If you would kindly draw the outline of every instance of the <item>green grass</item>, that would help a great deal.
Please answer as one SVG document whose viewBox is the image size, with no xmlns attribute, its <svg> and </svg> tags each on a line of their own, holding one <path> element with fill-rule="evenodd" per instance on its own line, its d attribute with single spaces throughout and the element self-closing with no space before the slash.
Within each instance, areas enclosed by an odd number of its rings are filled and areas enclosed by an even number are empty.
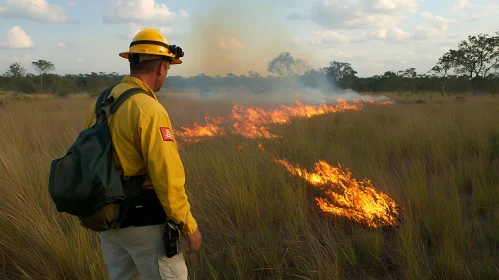
<svg viewBox="0 0 499 280">
<path fill-rule="evenodd" d="M 204 235 L 202 250 L 187 260 L 191 279 L 499 279 L 499 113 L 499 100 L 486 97 L 469 97 L 465 99 L 412 96 L 392 96 L 399 99 L 399 104 L 388 106 L 368 106 L 359 112 L 345 112 L 296 121 L 287 126 L 274 126 L 272 132 L 285 137 L 275 140 L 252 140 L 236 137 L 182 145 L 181 153 L 187 176 L 187 189 L 195 216 Z M 3 198 L 0 202 L 0 278 L 15 279 L 105 279 L 106 275 L 96 235 L 81 228 L 76 220 L 55 211 L 47 191 L 47 182 L 50 160 L 63 155 L 76 136 L 82 125 L 84 113 L 91 100 L 54 99 L 10 101 L 0 108 L 0 186 Z M 285 168 L 272 162 L 267 153 L 311 170 L 315 162 L 322 160 L 351 169 L 356 179 L 369 178 L 377 189 L 386 193 L 403 207 L 399 226 L 395 228 L 373 229 L 336 217 L 321 213 L 313 200 L 318 191 L 304 180 L 287 173 Z M 181 104 L 164 103 L 175 124 L 187 117 L 175 111 Z M 258 142 L 262 144 L 266 152 L 257 149 Z"/>
</svg>

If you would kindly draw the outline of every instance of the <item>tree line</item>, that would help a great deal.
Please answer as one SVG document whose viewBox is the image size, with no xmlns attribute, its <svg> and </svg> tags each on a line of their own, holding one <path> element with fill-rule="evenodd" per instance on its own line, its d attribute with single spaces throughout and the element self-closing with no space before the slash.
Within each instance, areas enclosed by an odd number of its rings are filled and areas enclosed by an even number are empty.
<svg viewBox="0 0 499 280">
<path fill-rule="evenodd" d="M 434 67 L 423 73 L 418 73 L 414 67 L 397 71 L 390 70 L 382 74 L 369 77 L 359 77 L 350 63 L 333 60 L 325 67 L 313 69 L 303 60 L 294 58 L 289 52 L 283 52 L 269 62 L 267 69 L 270 75 L 265 76 L 251 70 L 245 75 L 237 75 L 229 73 L 225 76 L 209 76 L 202 74 L 190 77 L 170 76 L 163 87 L 179 90 L 199 90 L 201 95 L 207 95 L 215 93 L 217 89 L 230 87 L 246 89 L 256 94 L 263 94 L 277 90 L 295 90 L 305 88 L 315 88 L 323 90 L 350 89 L 361 92 L 413 92 L 438 92 L 443 95 L 467 92 L 475 94 L 489 93 L 495 95 L 499 93 L 499 31 L 492 35 L 484 34 L 470 36 L 460 42 L 455 49 L 450 49 L 439 58 Z M 28 93 L 44 92 L 64 96 L 74 92 L 87 92 L 93 95 L 100 93 L 106 87 L 118 83 L 124 76 L 117 73 L 91 72 L 90 74 L 64 75 L 51 74 L 55 69 L 55 65 L 45 59 L 31 62 L 36 75 L 28 72 L 20 63 L 12 63 L 0 78 L 0 90 Z"/>
</svg>

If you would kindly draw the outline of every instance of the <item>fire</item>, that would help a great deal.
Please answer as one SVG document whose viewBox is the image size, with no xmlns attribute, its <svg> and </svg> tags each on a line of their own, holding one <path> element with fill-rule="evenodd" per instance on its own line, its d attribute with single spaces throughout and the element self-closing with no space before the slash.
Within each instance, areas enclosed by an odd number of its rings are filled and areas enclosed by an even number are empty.
<svg viewBox="0 0 499 280">
<path fill-rule="evenodd" d="M 213 118 L 205 117 L 206 125 L 200 125 L 195 122 L 192 125 L 184 127 L 181 127 L 181 130 L 175 132 L 177 137 L 181 138 L 185 142 L 198 142 L 202 140 L 219 136 L 225 136 L 225 131 L 218 125 L 226 121 L 222 118 Z"/>
<path fill-rule="evenodd" d="M 202 125 L 195 123 L 183 127 L 178 131 L 176 131 L 176 136 L 186 142 L 198 142 L 202 140 L 234 134 L 253 139 L 260 138 L 274 139 L 281 137 L 270 132 L 270 125 L 282 125 L 289 124 L 292 119 L 302 118 L 310 118 L 319 115 L 341 112 L 349 110 L 357 111 L 362 109 L 363 104 L 367 103 L 384 105 L 388 105 L 390 101 L 376 102 L 374 100 L 364 98 L 361 100 L 354 100 L 350 103 L 343 99 L 337 99 L 336 103 L 332 104 L 306 105 L 296 101 L 294 105 L 290 106 L 282 106 L 278 108 L 268 110 L 258 107 L 247 107 L 237 105 L 233 106 L 231 115 L 227 118 L 213 118 L 205 117 L 206 124 Z M 227 123 L 224 129 L 220 124 Z"/>
<path fill-rule="evenodd" d="M 353 177 L 349 170 L 344 170 L 340 167 L 334 167 L 324 161 L 320 161 L 314 165 L 314 172 L 310 173 L 303 169 L 293 166 L 284 160 L 275 160 L 275 162 L 284 166 L 289 172 L 302 178 L 317 187 L 321 187 L 324 197 L 316 198 L 317 204 L 323 212 L 347 218 L 374 228 L 386 226 L 396 226 L 399 208 L 395 201 L 384 193 L 376 190 L 373 186 L 370 180 L 366 179 L 359 181 Z M 327 186 L 331 187 L 327 191 L 323 188 Z"/>
<path fill-rule="evenodd" d="M 291 173 L 303 178 L 313 185 L 320 188 L 324 195 L 316 198 L 317 204 L 323 212 L 347 218 L 374 228 L 386 226 L 396 226 L 399 213 L 399 209 L 396 202 L 387 195 L 375 189 L 370 180 L 366 179 L 360 181 L 354 178 L 349 170 L 344 170 L 340 167 L 334 167 L 324 161 L 320 161 L 315 165 L 314 172 L 307 172 L 307 170 L 292 166 L 287 161 L 273 159 L 277 163 L 283 165 Z M 335 104 L 305 105 L 296 100 L 293 106 L 282 106 L 278 108 L 267 110 L 257 107 L 246 107 L 238 105 L 234 106 L 230 116 L 226 118 L 213 118 L 205 117 L 206 124 L 202 125 L 195 123 L 182 127 L 179 131 L 175 131 L 176 136 L 184 142 L 196 142 L 217 137 L 227 136 L 231 134 L 240 135 L 247 138 L 254 139 L 260 138 L 273 139 L 281 137 L 270 132 L 271 125 L 282 125 L 289 124 L 292 119 L 302 118 L 309 118 L 320 115 L 341 112 L 349 110 L 357 111 L 362 109 L 365 104 L 387 105 L 394 104 L 390 101 L 377 102 L 372 99 L 363 97 L 359 99 L 353 99 L 351 103 L 343 99 L 338 99 Z M 243 146 L 235 146 L 240 152 L 245 150 Z M 262 145 L 258 143 L 258 148 L 265 152 Z"/>
</svg>

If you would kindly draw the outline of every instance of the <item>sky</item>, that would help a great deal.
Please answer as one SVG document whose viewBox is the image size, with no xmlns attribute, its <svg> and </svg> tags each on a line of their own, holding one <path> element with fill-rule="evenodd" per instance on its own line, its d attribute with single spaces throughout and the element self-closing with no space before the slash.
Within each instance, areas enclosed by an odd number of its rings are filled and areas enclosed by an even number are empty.
<svg viewBox="0 0 499 280">
<path fill-rule="evenodd" d="M 0 0 L 0 73 L 4 72 L 11 63 L 20 62 L 29 72 L 34 73 L 31 62 L 42 59 L 54 62 L 57 74 L 73 74 L 97 72 L 128 74 L 128 62 L 117 54 L 127 50 L 131 41 L 140 28 L 153 27 L 161 31 L 171 44 L 181 46 L 185 53 L 183 64 L 172 66 L 168 75 L 194 76 L 200 74 L 225 76 L 228 72 L 239 75 L 254 71 L 267 76 L 268 62 L 282 52 L 289 52 L 296 58 L 304 59 L 312 68 L 324 68 L 333 60 L 351 63 L 352 67 L 363 77 L 382 74 L 386 71 L 397 71 L 413 67 L 420 73 L 425 73 L 433 67 L 441 55 L 469 36 L 484 33 L 492 35 L 499 30 L 499 2 L 494 0 L 271 0 L 236 1 L 230 0 Z"/>
</svg>

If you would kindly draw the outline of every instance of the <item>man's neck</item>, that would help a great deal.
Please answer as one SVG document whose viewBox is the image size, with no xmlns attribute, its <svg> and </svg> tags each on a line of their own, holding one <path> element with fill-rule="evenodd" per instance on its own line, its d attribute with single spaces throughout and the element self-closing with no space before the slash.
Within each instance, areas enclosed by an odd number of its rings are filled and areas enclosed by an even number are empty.
<svg viewBox="0 0 499 280">
<path fill-rule="evenodd" d="M 154 91 L 155 86 L 154 81 L 154 80 L 150 75 L 140 74 L 130 74 L 130 76 L 138 79 L 145 83 L 145 84 L 149 86 L 150 89 Z"/>
</svg>

